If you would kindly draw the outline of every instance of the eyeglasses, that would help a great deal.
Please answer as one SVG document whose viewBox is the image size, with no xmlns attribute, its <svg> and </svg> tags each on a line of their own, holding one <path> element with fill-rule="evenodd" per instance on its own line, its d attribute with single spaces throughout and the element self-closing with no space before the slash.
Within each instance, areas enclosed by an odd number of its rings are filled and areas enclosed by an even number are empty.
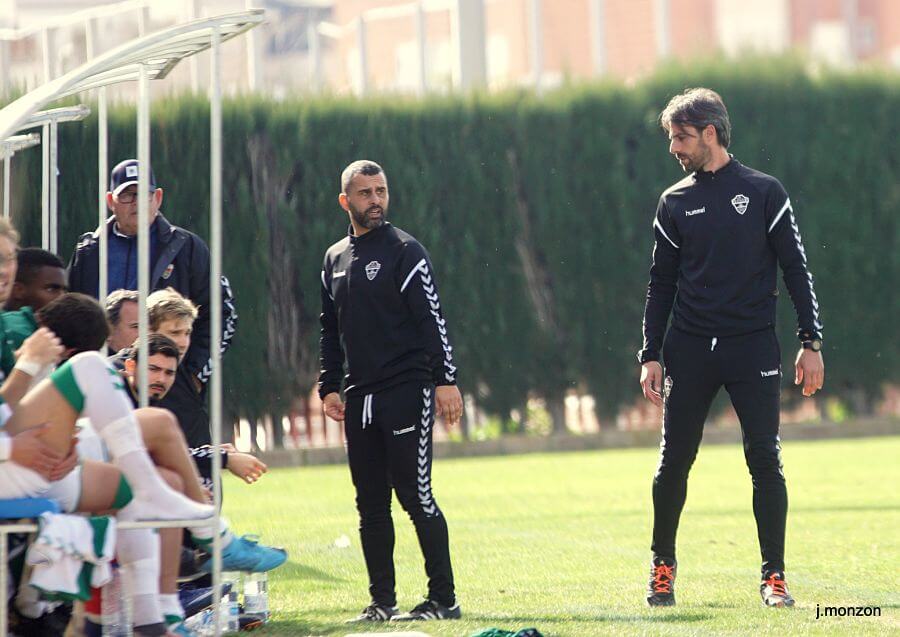
<svg viewBox="0 0 900 637">
<path fill-rule="evenodd" d="M 115 199 L 120 203 L 125 204 L 129 204 L 135 202 L 137 198 L 137 190 L 133 191 L 126 191 L 122 192 L 115 196 Z M 153 196 L 155 192 L 155 189 L 149 191 L 148 198 Z"/>
</svg>

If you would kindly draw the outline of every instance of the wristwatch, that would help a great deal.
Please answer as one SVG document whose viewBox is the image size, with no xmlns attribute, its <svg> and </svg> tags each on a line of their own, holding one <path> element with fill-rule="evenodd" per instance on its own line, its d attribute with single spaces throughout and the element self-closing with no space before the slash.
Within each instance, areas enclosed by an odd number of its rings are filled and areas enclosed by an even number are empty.
<svg viewBox="0 0 900 637">
<path fill-rule="evenodd" d="M 802 349 L 809 349 L 815 352 L 820 352 L 822 345 L 822 341 L 819 339 L 814 339 L 810 340 L 802 341 Z"/>
</svg>

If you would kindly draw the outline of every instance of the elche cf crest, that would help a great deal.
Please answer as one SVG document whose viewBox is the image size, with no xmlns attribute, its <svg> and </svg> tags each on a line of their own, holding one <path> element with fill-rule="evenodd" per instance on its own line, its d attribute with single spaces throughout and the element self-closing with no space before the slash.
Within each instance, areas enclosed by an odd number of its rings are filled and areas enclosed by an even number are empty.
<svg viewBox="0 0 900 637">
<path fill-rule="evenodd" d="M 365 270 L 368 280 L 373 280 L 376 276 L 381 268 L 381 264 L 377 261 L 372 261 L 366 265 Z"/>
<path fill-rule="evenodd" d="M 731 201 L 732 205 L 739 214 L 743 215 L 746 211 L 748 207 L 750 199 L 746 195 L 738 194 Z"/>
</svg>

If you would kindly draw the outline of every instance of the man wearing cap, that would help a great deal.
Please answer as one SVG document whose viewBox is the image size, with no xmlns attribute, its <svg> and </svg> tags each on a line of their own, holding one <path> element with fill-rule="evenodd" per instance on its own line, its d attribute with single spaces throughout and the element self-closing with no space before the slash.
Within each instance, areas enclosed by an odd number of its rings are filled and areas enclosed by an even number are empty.
<svg viewBox="0 0 900 637">
<path fill-rule="evenodd" d="M 191 346 L 182 363 L 189 373 L 196 395 L 195 406 L 184 405 L 185 409 L 205 409 L 205 385 L 211 375 L 210 354 L 210 252 L 204 241 L 196 235 L 169 222 L 160 211 L 164 192 L 158 185 L 151 167 L 147 175 L 149 186 L 148 217 L 150 224 L 149 238 L 151 291 L 172 287 L 199 307 L 199 315 L 195 323 Z M 69 287 L 72 292 L 79 292 L 98 297 L 99 289 L 99 240 L 101 230 L 108 235 L 108 292 L 137 289 L 138 181 L 141 175 L 138 160 L 126 159 L 114 167 L 110 176 L 110 190 L 105 197 L 112 214 L 103 227 L 80 236 L 69 265 Z M 229 283 L 223 275 L 221 282 L 223 290 L 222 339 L 223 351 L 230 344 L 237 318 Z M 178 409 L 169 406 L 182 419 Z M 200 445 L 204 441 L 191 441 Z"/>
</svg>

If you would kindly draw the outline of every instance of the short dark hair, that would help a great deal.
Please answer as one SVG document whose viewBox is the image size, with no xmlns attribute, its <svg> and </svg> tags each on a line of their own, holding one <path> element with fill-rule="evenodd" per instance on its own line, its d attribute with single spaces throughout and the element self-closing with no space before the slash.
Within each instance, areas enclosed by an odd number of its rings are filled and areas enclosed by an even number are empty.
<svg viewBox="0 0 900 637">
<path fill-rule="evenodd" d="M 44 267 L 51 267 L 65 269 L 65 265 L 57 255 L 49 251 L 34 247 L 27 247 L 19 250 L 17 257 L 17 267 L 16 282 L 27 284 L 31 282 L 37 274 L 40 269 Z"/>
<path fill-rule="evenodd" d="M 178 361 L 180 354 L 178 347 L 174 341 L 165 335 L 158 333 L 153 333 L 148 335 L 147 342 L 147 350 L 150 356 L 160 354 Z M 138 361 L 140 354 L 140 339 L 137 339 L 128 351 L 127 359 Z"/>
<path fill-rule="evenodd" d="M 109 333 L 109 328 L 104 311 L 96 300 L 89 296 L 79 293 L 66 293 L 57 298 L 38 311 L 36 315 L 39 324 L 48 328 L 59 338 L 66 349 L 73 349 L 77 353 L 99 350 L 107 340 Z"/>
<path fill-rule="evenodd" d="M 353 179 L 360 174 L 370 176 L 385 173 L 381 166 L 373 161 L 367 160 L 357 160 L 348 165 L 343 171 L 341 177 L 341 192 L 346 194 L 349 187 Z"/>
<path fill-rule="evenodd" d="M 125 302 L 139 302 L 139 294 L 137 291 L 121 289 L 113 292 L 107 296 L 105 304 L 105 309 L 107 320 L 111 326 L 117 326 L 120 321 L 120 316 L 122 307 Z"/>
<path fill-rule="evenodd" d="M 687 125 L 703 131 L 710 124 L 715 128 L 719 144 L 725 148 L 729 147 L 731 136 L 731 125 L 728 113 L 724 103 L 720 95 L 711 89 L 701 87 L 688 89 L 683 93 L 672 98 L 659 116 L 660 125 L 668 134 L 673 123 L 683 126 Z"/>
</svg>

